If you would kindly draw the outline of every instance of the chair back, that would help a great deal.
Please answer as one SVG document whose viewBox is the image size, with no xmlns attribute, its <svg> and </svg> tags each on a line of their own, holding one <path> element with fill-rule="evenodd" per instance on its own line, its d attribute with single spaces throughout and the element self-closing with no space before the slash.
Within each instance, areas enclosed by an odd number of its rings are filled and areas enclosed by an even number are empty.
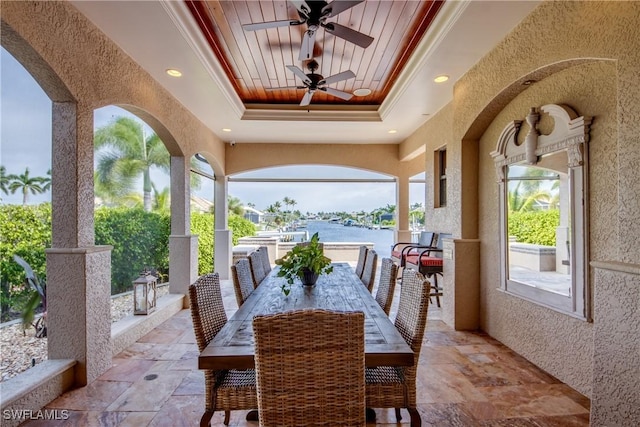
<svg viewBox="0 0 640 427">
<path fill-rule="evenodd" d="M 202 352 L 205 348 L 227 322 L 227 317 L 224 308 L 220 287 L 220 283 L 218 273 L 210 273 L 198 278 L 195 283 L 189 286 L 190 307 L 194 330 L 195 335 L 199 351 Z"/>
<path fill-rule="evenodd" d="M 235 265 L 231 266 L 232 276 L 235 294 L 238 306 L 239 308 L 254 290 L 254 284 L 249 259 L 243 258 L 238 260 Z"/>
<path fill-rule="evenodd" d="M 412 385 L 408 389 L 409 396 L 409 401 L 415 404 L 416 400 L 416 390 L 415 383 L 419 357 L 425 330 L 427 319 L 427 311 L 429 302 L 430 290 L 430 282 L 419 272 L 408 268 L 403 270 L 400 298 L 397 314 L 394 324 L 396 328 L 413 351 L 414 355 L 414 366 L 404 367 L 404 374 L 407 383 Z"/>
<path fill-rule="evenodd" d="M 265 272 L 264 265 L 262 258 L 262 255 L 257 251 L 250 253 L 248 257 L 250 264 L 250 268 L 253 275 L 254 287 L 257 287 L 262 281 L 266 277 L 267 273 Z"/>
<path fill-rule="evenodd" d="M 365 426 L 365 415 L 364 313 L 360 312 L 335 312 L 318 309 L 306 309 L 268 315 L 256 316 L 253 321 L 258 405 L 260 426 Z"/>
<path fill-rule="evenodd" d="M 370 292 L 372 292 L 375 282 L 375 275 L 377 266 L 377 262 L 378 256 L 374 249 L 368 251 L 361 280 Z"/>
<path fill-rule="evenodd" d="M 391 258 L 383 258 L 381 265 L 381 272 L 376 293 L 375 299 L 386 314 L 388 315 L 391 307 L 397 279 L 398 267 Z"/>
<path fill-rule="evenodd" d="M 268 247 L 266 246 L 259 246 L 258 251 L 261 255 L 263 266 L 266 276 L 267 274 L 268 276 L 272 269 L 271 264 L 269 257 Z"/>
<path fill-rule="evenodd" d="M 366 257 L 368 252 L 368 248 L 364 245 L 362 245 L 359 249 L 359 253 L 355 270 L 355 274 L 360 278 L 362 278 L 362 274 L 363 274 Z"/>
<path fill-rule="evenodd" d="M 433 256 L 437 258 L 442 258 L 442 252 L 444 240 L 446 238 L 451 238 L 453 234 L 449 233 L 436 233 L 434 239 L 433 247 L 434 245 L 437 250 L 438 251 L 433 251 L 432 255 L 430 252 L 429 256 Z"/>
<path fill-rule="evenodd" d="M 419 236 L 418 243 L 421 246 L 431 246 L 435 245 L 436 233 L 432 232 L 422 231 Z"/>
</svg>

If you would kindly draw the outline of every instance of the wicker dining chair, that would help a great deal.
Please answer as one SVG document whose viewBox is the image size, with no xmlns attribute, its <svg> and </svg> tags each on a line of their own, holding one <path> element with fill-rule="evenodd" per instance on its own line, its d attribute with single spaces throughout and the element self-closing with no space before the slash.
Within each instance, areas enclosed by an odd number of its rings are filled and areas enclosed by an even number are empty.
<svg viewBox="0 0 640 427">
<path fill-rule="evenodd" d="M 360 278 L 362 278 L 363 270 L 364 272 L 364 267 L 368 251 L 368 249 L 365 245 L 361 245 L 359 249 L 359 253 L 356 266 L 355 269 L 355 274 Z"/>
<path fill-rule="evenodd" d="M 427 320 L 427 310 L 429 302 L 430 283 L 422 274 L 415 270 L 405 269 L 403 273 L 399 306 L 394 325 L 414 352 L 414 365 L 405 367 L 383 366 L 366 369 L 366 403 L 368 408 L 395 408 L 397 422 L 401 419 L 400 408 L 407 408 L 411 418 L 411 427 L 421 426 L 421 419 L 416 407 L 416 377 L 420 352 Z"/>
<path fill-rule="evenodd" d="M 255 360 L 258 396 L 259 426 L 364 426 L 366 421 L 364 387 L 364 314 L 360 312 L 336 312 L 319 309 L 305 309 L 254 317 L 253 323 L 255 346 Z"/>
<path fill-rule="evenodd" d="M 272 269 L 271 264 L 269 257 L 268 247 L 266 246 L 260 246 L 257 251 L 261 254 L 261 258 L 263 263 L 263 267 L 266 275 L 270 273 Z"/>
<path fill-rule="evenodd" d="M 253 275 L 254 287 L 257 287 L 267 275 L 265 271 L 262 256 L 258 251 L 253 251 L 255 252 L 250 253 L 248 257 L 249 258 L 251 271 Z"/>
<path fill-rule="evenodd" d="M 250 265 L 250 261 L 246 258 L 242 258 L 236 262 L 236 264 L 231 266 L 232 277 L 237 304 L 239 308 L 254 290 L 254 283 Z"/>
<path fill-rule="evenodd" d="M 397 276 L 399 267 L 395 264 L 391 258 L 383 258 L 381 264 L 381 272 L 376 293 L 375 299 L 387 315 L 389 314 L 397 281 Z"/>
<path fill-rule="evenodd" d="M 372 293 L 375 282 L 375 275 L 377 266 L 377 262 L 378 256 L 374 249 L 368 251 L 361 280 L 370 292 Z"/>
<path fill-rule="evenodd" d="M 215 410 L 225 410 L 224 424 L 229 425 L 230 410 L 249 410 L 257 408 L 257 396 L 255 380 L 255 370 L 226 370 L 222 371 L 204 370 L 205 380 L 205 411 L 200 422 L 201 427 L 209 426 Z M 189 288 L 190 306 L 195 335 L 199 351 L 202 352 L 205 348 L 214 338 L 227 321 L 221 294 L 219 277 L 216 272 L 199 277 Z"/>
</svg>

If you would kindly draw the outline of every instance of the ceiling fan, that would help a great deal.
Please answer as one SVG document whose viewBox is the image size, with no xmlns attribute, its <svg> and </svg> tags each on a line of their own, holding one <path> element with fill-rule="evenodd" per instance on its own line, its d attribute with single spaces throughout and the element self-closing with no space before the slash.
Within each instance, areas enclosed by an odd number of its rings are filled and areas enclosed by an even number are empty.
<svg viewBox="0 0 640 427">
<path fill-rule="evenodd" d="M 312 60 L 306 65 L 312 73 L 306 74 L 298 67 L 291 65 L 286 67 L 303 81 L 303 86 L 293 86 L 273 88 L 267 90 L 294 89 L 307 89 L 307 91 L 302 99 L 300 106 L 308 106 L 315 92 L 319 90 L 348 101 L 352 98 L 352 94 L 327 87 L 327 85 L 356 77 L 352 71 L 345 71 L 325 78 L 321 75 L 315 73 L 319 65 L 315 60 Z"/>
<path fill-rule="evenodd" d="M 317 30 L 322 27 L 331 34 L 344 39 L 361 47 L 366 48 L 373 42 L 374 38 L 345 26 L 332 22 L 326 22 L 328 18 L 334 17 L 340 13 L 361 3 L 366 0 L 335 0 L 329 4 L 323 0 L 288 0 L 297 7 L 300 20 L 294 20 L 274 21 L 250 24 L 246 24 L 242 26 L 244 30 L 249 31 L 286 26 L 295 26 L 307 23 L 308 28 L 304 34 L 299 56 L 299 60 L 307 60 L 313 58 L 313 48 Z"/>
</svg>

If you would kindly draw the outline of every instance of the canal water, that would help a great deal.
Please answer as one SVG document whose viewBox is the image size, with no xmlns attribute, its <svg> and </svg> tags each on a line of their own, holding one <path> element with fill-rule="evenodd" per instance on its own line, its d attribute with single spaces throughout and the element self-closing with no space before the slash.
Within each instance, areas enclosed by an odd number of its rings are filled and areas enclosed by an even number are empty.
<svg viewBox="0 0 640 427">
<path fill-rule="evenodd" d="M 369 242 L 374 244 L 374 250 L 378 253 L 379 259 L 385 257 L 389 257 L 393 243 L 393 230 L 389 229 L 380 229 L 374 230 L 365 228 L 349 226 L 345 226 L 340 223 L 334 223 L 326 221 L 308 221 L 306 229 L 309 233 L 310 238 L 315 232 L 319 233 L 320 242 Z M 306 230 L 303 228 L 297 230 L 300 231 Z"/>
</svg>

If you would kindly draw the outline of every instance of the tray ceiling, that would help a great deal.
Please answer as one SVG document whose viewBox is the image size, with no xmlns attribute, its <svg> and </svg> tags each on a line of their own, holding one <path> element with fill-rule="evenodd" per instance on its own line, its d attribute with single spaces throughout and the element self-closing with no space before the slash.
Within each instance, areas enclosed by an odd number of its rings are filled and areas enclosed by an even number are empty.
<svg viewBox="0 0 640 427">
<path fill-rule="evenodd" d="M 301 19 L 294 3 L 285 0 L 269 1 L 199 1 L 185 0 L 186 4 L 240 99 L 249 108 L 252 104 L 261 109 L 266 104 L 299 104 L 305 89 L 267 90 L 271 88 L 301 85 L 301 80 L 285 67 L 293 65 L 308 73 L 307 61 L 300 61 L 298 57 L 306 24 L 249 31 L 243 30 L 242 25 L 262 22 Z M 348 70 L 352 70 L 356 77 L 330 85 L 331 88 L 350 93 L 357 89 L 366 88 L 372 92 L 366 96 L 355 96 L 348 101 L 317 91 L 311 104 L 381 105 L 404 66 L 441 7 L 442 1 L 387 1 L 367 0 L 328 19 L 328 22 L 334 22 L 373 37 L 374 41 L 365 49 L 321 29 L 317 30 L 313 53 L 320 68 L 315 72 L 326 77 Z"/>
</svg>

